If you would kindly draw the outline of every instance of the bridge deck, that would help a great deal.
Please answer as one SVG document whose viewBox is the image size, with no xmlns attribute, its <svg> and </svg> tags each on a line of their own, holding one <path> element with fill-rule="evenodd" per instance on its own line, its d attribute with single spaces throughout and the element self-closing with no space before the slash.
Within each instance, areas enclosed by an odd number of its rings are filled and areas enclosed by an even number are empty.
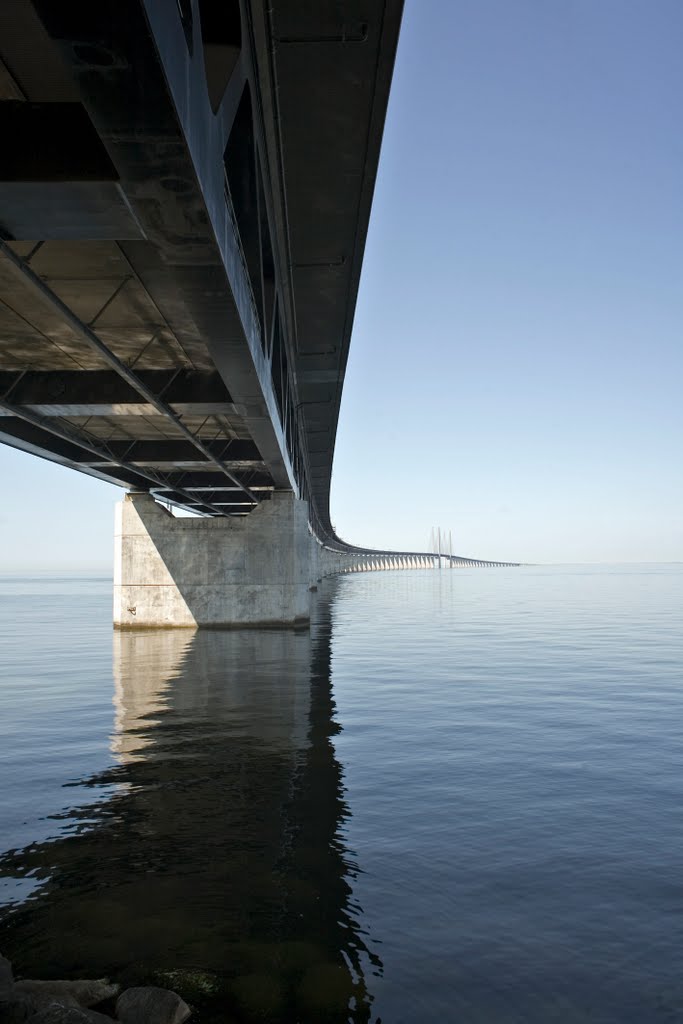
<svg viewBox="0 0 683 1024">
<path fill-rule="evenodd" d="M 343 4 L 289 0 L 186 0 L 102 0 L 92 5 L 16 0 L 0 7 L 0 265 L 0 439 L 8 444 L 134 489 L 143 489 L 207 515 L 244 515 L 277 487 L 308 498 L 317 530 L 331 536 L 328 502 L 336 424 L 401 12 L 401 0 L 367 0 Z"/>
</svg>

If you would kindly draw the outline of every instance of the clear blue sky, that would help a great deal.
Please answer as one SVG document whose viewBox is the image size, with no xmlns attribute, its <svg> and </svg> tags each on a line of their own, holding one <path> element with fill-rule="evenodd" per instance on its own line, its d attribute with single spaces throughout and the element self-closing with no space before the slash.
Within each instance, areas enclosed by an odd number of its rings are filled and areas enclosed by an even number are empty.
<svg viewBox="0 0 683 1024">
<path fill-rule="evenodd" d="M 339 429 L 333 486 L 333 520 L 341 536 L 360 544 L 424 549 L 432 524 L 452 530 L 457 551 L 479 557 L 536 561 L 682 560 L 683 556 L 683 344 L 683 61 L 683 3 L 673 0 L 407 0 L 365 261 Z M 0 566 L 110 566 L 113 505 L 119 490 L 0 446 L 0 480 L 9 481 L 1 508 Z"/>
</svg>

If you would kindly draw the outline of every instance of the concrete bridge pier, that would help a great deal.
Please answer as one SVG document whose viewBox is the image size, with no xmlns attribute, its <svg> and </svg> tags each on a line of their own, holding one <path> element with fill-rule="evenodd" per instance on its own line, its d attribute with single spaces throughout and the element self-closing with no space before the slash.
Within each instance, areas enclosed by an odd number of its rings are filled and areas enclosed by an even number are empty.
<svg viewBox="0 0 683 1024">
<path fill-rule="evenodd" d="M 169 627 L 219 627 L 253 625 L 292 625 L 308 623 L 310 616 L 310 585 L 316 571 L 315 543 L 308 528 L 308 505 L 287 492 L 276 492 L 246 517 L 176 518 L 146 493 L 128 493 L 116 509 L 114 576 L 114 626 L 125 629 Z"/>
</svg>

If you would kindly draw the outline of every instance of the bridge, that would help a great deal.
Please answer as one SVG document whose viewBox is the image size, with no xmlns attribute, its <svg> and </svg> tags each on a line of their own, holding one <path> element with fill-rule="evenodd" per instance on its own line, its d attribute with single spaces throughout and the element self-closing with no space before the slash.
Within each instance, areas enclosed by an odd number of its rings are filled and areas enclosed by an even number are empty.
<svg viewBox="0 0 683 1024">
<path fill-rule="evenodd" d="M 305 619 L 310 581 L 323 572 L 433 557 L 354 549 L 335 536 L 329 513 L 330 476 L 340 401 L 403 0 L 96 0 L 7 0 L 0 13 L 0 441 L 128 489 L 117 518 L 115 622 L 118 626 L 210 624 Z M 158 503 L 198 513 L 200 519 L 171 518 Z"/>
</svg>

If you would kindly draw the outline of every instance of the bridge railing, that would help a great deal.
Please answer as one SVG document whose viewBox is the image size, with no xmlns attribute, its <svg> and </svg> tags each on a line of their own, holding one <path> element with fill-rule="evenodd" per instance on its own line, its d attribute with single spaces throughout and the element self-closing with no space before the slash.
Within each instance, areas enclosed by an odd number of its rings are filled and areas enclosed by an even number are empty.
<svg viewBox="0 0 683 1024">
<path fill-rule="evenodd" d="M 262 344 L 263 331 L 262 318 L 257 305 L 253 289 L 245 252 L 243 247 L 239 225 L 231 193 L 226 169 L 224 172 L 224 196 L 229 219 L 236 242 L 238 255 L 243 273 L 248 298 L 253 316 L 261 337 Z"/>
</svg>

